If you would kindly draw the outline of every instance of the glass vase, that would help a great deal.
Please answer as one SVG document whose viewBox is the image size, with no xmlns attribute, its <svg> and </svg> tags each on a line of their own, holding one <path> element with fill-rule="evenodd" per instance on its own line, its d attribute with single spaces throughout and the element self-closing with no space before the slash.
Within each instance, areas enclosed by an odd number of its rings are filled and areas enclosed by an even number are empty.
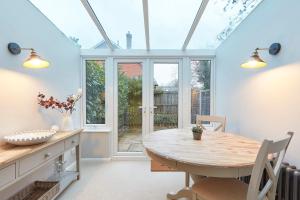
<svg viewBox="0 0 300 200">
<path fill-rule="evenodd" d="M 67 113 L 63 113 L 62 117 L 61 126 L 61 131 L 72 131 L 74 128 L 72 117 L 70 113 L 68 111 Z"/>
</svg>

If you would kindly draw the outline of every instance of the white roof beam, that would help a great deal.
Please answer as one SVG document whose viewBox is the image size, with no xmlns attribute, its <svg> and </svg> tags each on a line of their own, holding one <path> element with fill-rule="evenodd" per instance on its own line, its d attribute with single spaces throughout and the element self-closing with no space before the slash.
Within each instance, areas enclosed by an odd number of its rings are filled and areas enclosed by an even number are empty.
<svg viewBox="0 0 300 200">
<path fill-rule="evenodd" d="M 144 22 L 145 37 L 146 43 L 146 48 L 149 52 L 150 48 L 150 43 L 149 28 L 149 19 L 148 4 L 148 0 L 143 0 L 143 6 Z"/>
<path fill-rule="evenodd" d="M 81 0 L 82 3 L 89 15 L 93 21 L 100 32 L 105 41 L 109 48 L 113 51 L 114 49 L 113 45 L 106 33 L 103 27 L 98 18 L 93 9 L 88 1 L 89 0 Z"/>
<path fill-rule="evenodd" d="M 193 22 L 191 26 L 188 34 L 186 38 L 182 47 L 183 52 L 187 47 L 191 39 L 198 24 L 204 12 L 209 1 L 210 0 L 202 0 L 201 4 L 198 10 Z"/>
</svg>

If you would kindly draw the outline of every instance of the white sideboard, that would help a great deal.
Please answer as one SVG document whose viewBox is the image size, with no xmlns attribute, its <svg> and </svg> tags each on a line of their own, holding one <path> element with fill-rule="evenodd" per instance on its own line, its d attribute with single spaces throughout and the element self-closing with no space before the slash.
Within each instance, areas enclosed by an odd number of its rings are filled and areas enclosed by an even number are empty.
<svg viewBox="0 0 300 200">
<path fill-rule="evenodd" d="M 63 157 L 65 152 L 75 147 L 76 153 L 76 177 L 78 181 L 80 177 L 80 137 L 82 130 L 75 130 L 68 132 L 59 132 L 54 135 L 48 142 L 37 145 L 27 146 L 16 146 L 8 144 L 0 144 L 0 191 L 1 191 L 10 186 L 11 186 L 25 177 L 56 159 L 63 161 Z"/>
</svg>

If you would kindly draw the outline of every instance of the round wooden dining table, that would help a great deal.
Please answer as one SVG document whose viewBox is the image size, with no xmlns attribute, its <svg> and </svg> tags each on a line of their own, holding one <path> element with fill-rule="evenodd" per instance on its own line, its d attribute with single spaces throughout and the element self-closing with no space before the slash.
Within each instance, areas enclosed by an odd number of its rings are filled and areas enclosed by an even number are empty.
<svg viewBox="0 0 300 200">
<path fill-rule="evenodd" d="M 201 140 L 193 140 L 193 135 L 191 130 L 185 129 L 169 129 L 154 132 L 143 138 L 143 144 L 149 157 L 156 162 L 167 166 L 173 170 L 186 172 L 189 180 L 190 175 L 195 183 L 203 176 L 227 178 L 236 178 L 250 175 L 255 162 L 256 157 L 260 147 L 261 143 L 259 142 L 242 136 L 229 133 L 219 132 L 213 132 L 205 131 L 202 135 Z M 186 176 L 186 187 L 176 193 L 171 193 L 167 194 L 168 199 L 176 199 L 184 197 L 190 198 L 192 194 L 189 186 L 189 182 Z"/>
</svg>

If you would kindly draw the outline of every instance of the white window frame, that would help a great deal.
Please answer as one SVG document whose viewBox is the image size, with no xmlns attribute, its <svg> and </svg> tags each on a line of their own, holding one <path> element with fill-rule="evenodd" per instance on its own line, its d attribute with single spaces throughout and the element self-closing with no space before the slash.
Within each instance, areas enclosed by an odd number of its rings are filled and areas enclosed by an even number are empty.
<svg viewBox="0 0 300 200">
<path fill-rule="evenodd" d="M 189 67 L 188 74 L 186 74 L 189 87 L 188 88 L 186 95 L 188 95 L 189 102 L 188 100 L 185 105 L 189 108 L 185 108 L 185 110 L 189 109 L 189 111 L 186 117 L 186 121 L 187 120 L 185 124 L 189 124 L 189 127 L 196 125 L 191 123 L 191 85 L 190 83 L 192 74 L 191 73 L 191 61 L 197 61 L 206 60 L 210 60 L 211 62 L 211 69 L 210 92 L 210 115 L 215 115 L 216 112 L 215 107 L 216 88 L 216 76 L 215 63 L 215 59 L 213 58 L 214 59 L 207 57 L 189 57 L 188 64 Z"/>
<path fill-rule="evenodd" d="M 108 66 L 109 62 L 108 58 L 102 57 L 98 56 L 100 57 L 87 57 L 82 59 L 82 84 L 83 92 L 82 111 L 82 121 L 81 119 L 83 129 L 85 130 L 92 131 L 106 130 L 105 129 L 109 130 L 108 121 L 109 121 L 108 106 L 109 96 L 106 95 L 109 94 L 108 88 L 110 84 Z M 103 124 L 87 124 L 86 121 L 86 61 L 94 61 L 92 60 L 100 61 L 104 61 L 105 79 L 105 123 Z"/>
<path fill-rule="evenodd" d="M 114 106 L 115 79 L 114 66 L 115 60 L 144 60 L 146 65 L 150 67 L 152 61 L 171 60 L 179 60 L 181 63 L 181 72 L 179 68 L 179 79 L 181 79 L 181 88 L 179 88 L 181 94 L 179 97 L 179 102 L 181 102 L 181 108 L 178 114 L 182 116 L 178 118 L 179 128 L 189 128 L 192 126 L 191 121 L 191 86 L 190 82 L 191 74 L 190 60 L 211 60 L 211 114 L 215 114 L 215 94 L 216 90 L 215 77 L 215 51 L 211 50 L 187 50 L 183 51 L 179 50 L 153 50 L 149 51 L 143 50 L 128 50 L 118 49 L 111 51 L 108 49 L 85 49 L 81 50 L 82 66 L 81 81 L 84 94 L 81 109 L 82 107 L 82 127 L 88 132 L 104 132 L 111 133 L 109 146 L 110 154 L 115 159 L 124 159 L 142 155 L 138 153 L 131 153 L 120 155 L 115 154 L 116 152 L 113 138 L 115 133 L 114 121 L 115 105 Z M 95 125 L 89 125 L 85 124 L 85 110 L 86 112 L 85 103 L 86 102 L 85 95 L 85 84 L 86 79 L 85 68 L 85 60 L 104 60 L 105 62 L 105 113 L 105 124 Z"/>
<path fill-rule="evenodd" d="M 183 97 L 183 58 L 155 58 L 150 60 L 150 70 L 151 68 L 150 76 L 153 77 L 151 80 L 150 85 L 151 86 L 153 86 L 154 77 L 154 64 L 178 64 L 178 125 L 177 125 L 179 129 L 182 128 L 183 128 Z M 150 107 L 154 107 L 154 92 L 153 87 L 151 87 L 150 92 Z M 150 115 L 150 132 L 152 132 L 154 128 L 154 114 Z"/>
</svg>

